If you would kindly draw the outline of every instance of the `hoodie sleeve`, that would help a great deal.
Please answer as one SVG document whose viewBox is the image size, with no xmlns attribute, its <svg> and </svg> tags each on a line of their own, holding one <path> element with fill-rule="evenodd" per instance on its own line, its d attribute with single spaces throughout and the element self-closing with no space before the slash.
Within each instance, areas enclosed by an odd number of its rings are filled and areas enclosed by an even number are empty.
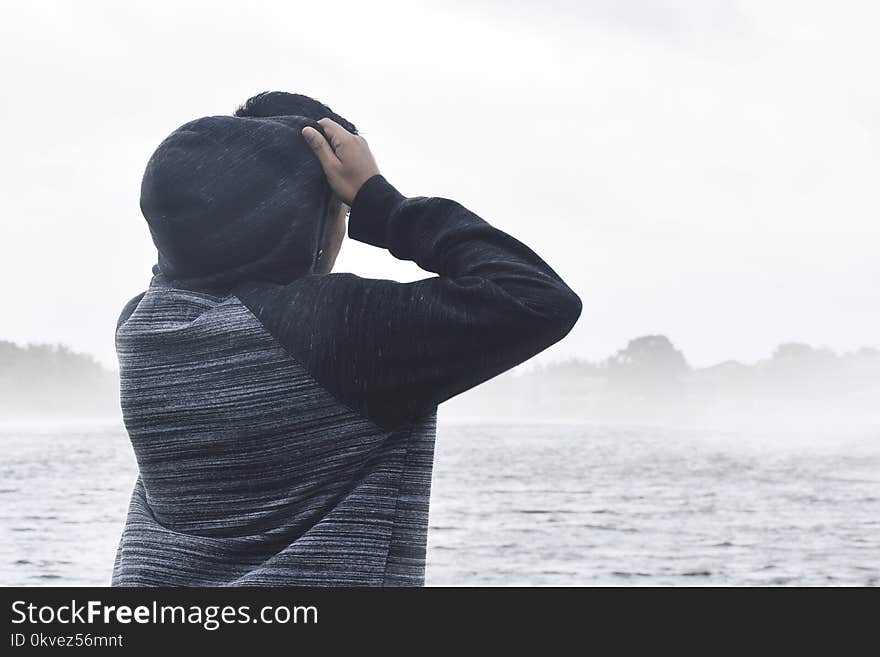
<svg viewBox="0 0 880 657">
<path fill-rule="evenodd" d="M 238 295 L 262 323 L 326 389 L 385 429 L 401 428 L 446 400 L 525 361 L 566 336 L 581 313 L 581 300 L 534 251 L 453 201 L 440 198 L 405 198 L 380 174 L 365 182 L 353 202 L 348 227 L 349 237 L 387 250 L 398 259 L 412 261 L 437 276 L 409 283 L 364 278 L 350 274 L 311 275 L 287 285 L 253 286 Z"/>
</svg>

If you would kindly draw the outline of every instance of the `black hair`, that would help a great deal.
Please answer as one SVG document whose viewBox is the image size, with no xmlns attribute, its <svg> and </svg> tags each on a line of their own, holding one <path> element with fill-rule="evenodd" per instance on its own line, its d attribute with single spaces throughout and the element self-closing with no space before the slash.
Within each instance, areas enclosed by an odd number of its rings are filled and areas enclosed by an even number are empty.
<svg viewBox="0 0 880 657">
<path fill-rule="evenodd" d="M 351 122 L 332 111 L 328 106 L 310 97 L 301 94 L 273 91 L 266 91 L 251 97 L 234 112 L 234 116 L 239 117 L 301 116 L 317 121 L 322 118 L 329 118 L 338 123 L 350 132 L 357 134 L 357 129 Z"/>
</svg>

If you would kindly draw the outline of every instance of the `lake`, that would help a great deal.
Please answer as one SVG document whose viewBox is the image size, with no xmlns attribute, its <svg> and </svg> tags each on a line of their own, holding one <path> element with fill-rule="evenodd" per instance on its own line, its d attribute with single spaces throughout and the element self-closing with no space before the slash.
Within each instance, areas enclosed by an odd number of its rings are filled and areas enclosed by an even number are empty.
<svg viewBox="0 0 880 657">
<path fill-rule="evenodd" d="M 837 436 L 642 427 L 548 424 L 473 423 L 445 421 L 439 421 L 428 552 L 427 585 L 880 585 L 880 431 Z M 107 585 L 137 468 L 125 432 L 117 423 L 0 424 L 0 582 L 4 585 Z"/>
</svg>

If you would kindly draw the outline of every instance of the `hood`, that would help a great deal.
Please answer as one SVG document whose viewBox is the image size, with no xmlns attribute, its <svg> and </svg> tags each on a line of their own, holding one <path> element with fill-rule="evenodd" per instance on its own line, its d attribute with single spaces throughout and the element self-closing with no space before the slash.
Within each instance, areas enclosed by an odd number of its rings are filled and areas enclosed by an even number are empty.
<svg viewBox="0 0 880 657">
<path fill-rule="evenodd" d="M 142 181 L 140 205 L 159 255 L 154 273 L 188 287 L 229 287 L 243 280 L 268 280 L 284 283 L 313 272 L 332 192 L 318 161 L 300 133 L 307 124 L 323 132 L 315 120 L 294 116 L 257 118 L 225 116 L 213 116 L 194 120 L 177 129 L 161 143 L 148 162 Z"/>
</svg>

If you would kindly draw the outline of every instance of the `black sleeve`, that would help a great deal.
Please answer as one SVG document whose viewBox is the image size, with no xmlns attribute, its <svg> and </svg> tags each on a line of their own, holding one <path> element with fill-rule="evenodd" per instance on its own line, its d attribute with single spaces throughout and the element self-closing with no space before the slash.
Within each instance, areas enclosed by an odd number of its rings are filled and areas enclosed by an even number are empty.
<svg viewBox="0 0 880 657">
<path fill-rule="evenodd" d="M 440 198 L 406 198 L 378 174 L 364 184 L 352 204 L 348 230 L 351 238 L 389 250 L 397 259 L 410 260 L 438 276 L 409 283 L 364 278 L 350 274 L 311 275 L 287 285 L 252 285 L 238 293 L 243 302 L 325 388 L 378 424 L 389 429 L 403 426 L 438 404 L 521 363 L 566 336 L 580 315 L 582 302 L 558 275 L 527 246 L 492 226 L 454 201 Z"/>
</svg>

